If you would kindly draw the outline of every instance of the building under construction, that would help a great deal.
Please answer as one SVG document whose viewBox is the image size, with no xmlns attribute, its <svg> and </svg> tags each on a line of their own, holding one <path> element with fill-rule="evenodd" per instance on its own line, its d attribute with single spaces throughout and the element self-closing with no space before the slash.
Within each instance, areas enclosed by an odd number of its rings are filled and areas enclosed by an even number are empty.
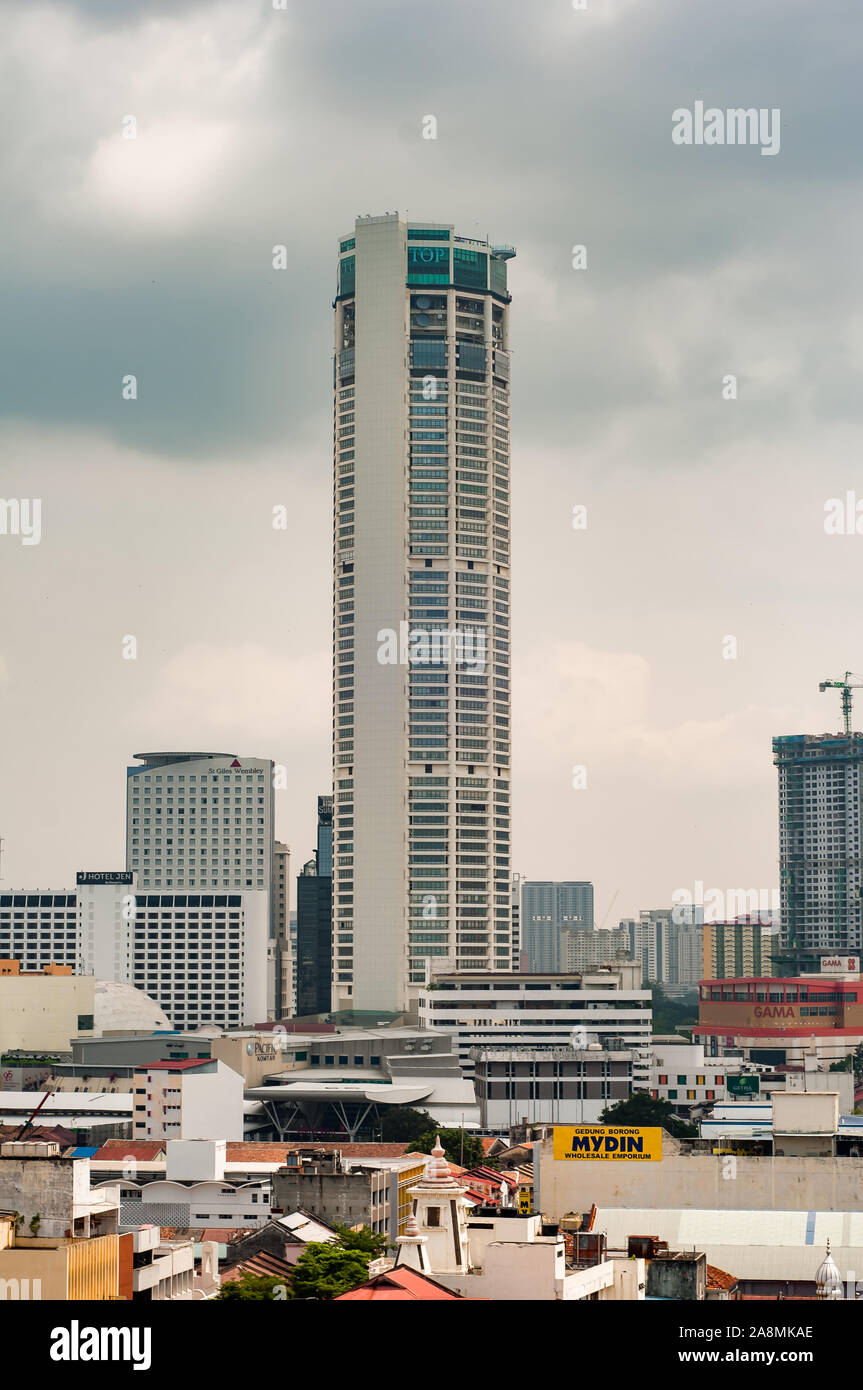
<svg viewBox="0 0 863 1390">
<path fill-rule="evenodd" d="M 774 762 L 779 771 L 779 824 L 781 935 L 775 962 L 781 975 L 818 967 L 823 953 L 861 952 L 861 934 L 861 766 L 863 762 L 863 734 L 847 732 L 839 734 L 785 736 L 773 739 Z"/>
</svg>

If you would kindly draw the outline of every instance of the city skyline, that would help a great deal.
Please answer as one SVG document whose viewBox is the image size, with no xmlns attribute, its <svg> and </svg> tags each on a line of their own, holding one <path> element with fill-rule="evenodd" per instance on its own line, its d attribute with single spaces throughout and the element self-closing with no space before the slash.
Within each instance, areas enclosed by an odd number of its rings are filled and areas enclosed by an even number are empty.
<svg viewBox="0 0 863 1390">
<path fill-rule="evenodd" d="M 303 857 L 329 760 L 330 319 L 333 240 L 355 214 L 392 208 L 514 241 L 513 498 L 513 867 L 530 877 L 592 879 L 600 919 L 617 891 L 611 921 L 666 902 L 683 886 L 778 886 L 775 736 L 839 730 L 838 698 L 816 687 L 856 663 L 851 644 L 857 537 L 825 530 L 825 505 L 855 490 L 855 253 L 847 172 L 860 164 L 834 101 L 855 109 L 851 59 L 807 6 L 729 7 L 752 38 L 745 51 L 723 45 L 724 18 L 619 3 L 578 14 L 556 5 L 494 7 L 495 37 L 528 99 L 507 110 L 498 74 L 468 73 L 468 57 L 491 12 L 479 6 L 459 19 L 466 46 L 453 55 L 447 16 L 435 32 L 394 4 L 281 16 L 247 4 L 210 6 L 207 51 L 199 49 L 196 6 L 129 7 L 121 18 L 94 1 L 54 10 L 71 77 L 47 77 L 33 15 L 49 6 L 8 7 L 15 59 L 32 80 L 19 94 L 43 159 L 39 193 L 17 165 L 7 174 L 9 307 L 22 329 L 5 372 L 3 495 L 43 498 L 40 545 L 2 536 L 0 563 L 7 602 L 0 693 L 8 739 L 0 795 L 3 885 L 62 887 L 80 865 L 124 863 L 114 797 L 135 747 L 247 747 L 287 768 L 287 790 L 276 790 L 275 834 Z M 672 110 L 700 98 L 783 110 L 781 151 L 684 149 L 672 143 Z M 418 89 L 411 57 L 418 42 L 452 66 Z M 70 79 L 95 37 L 106 58 L 86 95 Z M 805 61 L 785 63 L 781 83 L 770 65 L 777 33 L 791 57 L 822 55 L 816 81 Z M 84 804 L 70 822 L 62 793 L 88 765 Z M 220 89 L 219 101 L 186 109 L 188 82 Z M 401 62 L 381 63 L 374 40 L 383 32 Z M 739 400 L 722 400 L 721 381 L 738 373 Z M 137 400 L 121 397 L 126 374 L 138 375 Z M 272 529 L 275 506 L 288 508 L 286 529 Z M 573 529 L 573 507 L 584 505 L 587 530 Z M 125 636 L 139 639 L 136 659 L 123 658 Z M 435 140 L 422 136 L 427 113 L 438 120 Z M 575 246 L 586 246 L 586 270 L 573 267 Z M 272 266 L 277 245 L 286 246 L 286 270 Z M 120 78 L 134 58 L 135 89 Z"/>
</svg>

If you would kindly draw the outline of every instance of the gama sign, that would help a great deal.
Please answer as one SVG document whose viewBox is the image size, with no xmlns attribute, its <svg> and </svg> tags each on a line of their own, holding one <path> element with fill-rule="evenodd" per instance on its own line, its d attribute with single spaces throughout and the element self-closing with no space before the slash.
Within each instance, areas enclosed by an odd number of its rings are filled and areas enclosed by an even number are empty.
<svg viewBox="0 0 863 1390">
<path fill-rule="evenodd" d="M 644 1128 L 584 1125 L 572 1127 L 566 1126 L 555 1126 L 553 1141 L 553 1155 L 555 1160 L 615 1160 L 656 1161 L 662 1159 L 661 1128 L 657 1127 Z"/>
<path fill-rule="evenodd" d="M 859 956 L 822 956 L 820 962 L 822 974 L 833 974 L 858 973 L 860 968 Z"/>
</svg>

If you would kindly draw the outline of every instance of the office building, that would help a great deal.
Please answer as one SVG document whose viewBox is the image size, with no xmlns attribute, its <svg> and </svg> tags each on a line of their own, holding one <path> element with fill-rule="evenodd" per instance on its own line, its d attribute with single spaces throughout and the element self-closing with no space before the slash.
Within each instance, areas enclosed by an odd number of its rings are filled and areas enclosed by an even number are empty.
<svg viewBox="0 0 863 1390">
<path fill-rule="evenodd" d="M 863 865 L 861 861 L 861 816 L 863 733 L 836 735 L 799 735 L 773 738 L 773 754 L 779 777 L 779 829 L 782 974 L 815 969 L 821 953 L 861 952 Z"/>
<path fill-rule="evenodd" d="M 527 960 L 521 946 L 521 885 L 524 875 L 514 872 L 512 876 L 511 903 L 511 948 L 512 970 L 516 972 L 527 969 Z"/>
<path fill-rule="evenodd" d="M 420 1027 L 453 1033 L 463 1075 L 472 1080 L 475 1075 L 477 1050 L 545 1049 L 571 1046 L 574 1033 L 580 1047 L 589 1033 L 604 1047 L 623 1045 L 633 1051 L 633 1085 L 646 1090 L 649 1077 L 651 1021 L 651 995 L 641 987 L 638 964 L 623 962 L 583 975 L 501 973 L 489 975 L 463 973 L 438 976 L 432 986 L 418 997 Z"/>
<path fill-rule="evenodd" d="M 565 934 L 594 930 L 594 892 L 592 883 L 584 881 L 541 881 L 523 880 L 521 886 L 521 931 L 522 949 L 527 954 L 527 971 L 550 971 L 556 973 L 566 968 L 563 963 Z"/>
<path fill-rule="evenodd" d="M 485 970 L 510 968 L 510 792 L 509 303 L 506 265 L 514 250 L 456 234 L 449 225 L 405 221 L 397 213 L 361 218 L 340 243 L 335 314 L 334 413 L 334 915 L 337 958 L 333 1003 L 343 1009 L 401 1011 L 424 985 L 434 959 Z"/>
<path fill-rule="evenodd" d="M 271 761 L 217 753 L 171 752 L 134 754 L 141 765 L 127 768 L 127 869 L 135 873 L 138 888 L 149 892 L 160 889 L 256 890 L 271 893 L 273 866 L 273 781 Z"/>
<path fill-rule="evenodd" d="M 556 1047 L 540 1050 L 530 1048 L 496 1049 L 477 1048 L 475 1059 L 475 1085 L 483 1132 L 509 1135 L 510 1129 L 521 1124 L 548 1123 L 580 1124 L 597 1122 L 604 1108 L 630 1096 L 633 1088 L 633 1052 L 622 1047 L 605 1047 L 595 1042 L 584 1047 Z"/>
<path fill-rule="evenodd" d="M 297 954 L 298 958 L 296 1014 L 300 1017 L 330 1012 L 332 1005 L 333 963 L 332 920 L 332 883 L 333 801 L 332 796 L 318 796 L 317 843 L 313 858 L 304 865 L 297 881 Z M 350 953 L 353 948 L 343 944 L 338 947 L 340 955 L 344 952 Z"/>
</svg>

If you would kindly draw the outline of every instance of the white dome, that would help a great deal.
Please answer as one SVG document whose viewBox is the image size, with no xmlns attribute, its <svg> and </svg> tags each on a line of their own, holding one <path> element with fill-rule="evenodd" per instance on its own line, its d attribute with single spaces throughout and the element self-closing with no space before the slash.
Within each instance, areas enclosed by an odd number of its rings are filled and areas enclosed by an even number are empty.
<svg viewBox="0 0 863 1390">
<path fill-rule="evenodd" d="M 172 1029 L 171 1021 L 157 1003 L 142 991 L 126 983 L 96 980 L 94 984 L 94 1036 L 100 1036 L 108 1033 L 161 1031 Z"/>
<path fill-rule="evenodd" d="M 815 1276 L 816 1288 L 816 1293 L 819 1298 L 837 1299 L 842 1297 L 843 1288 L 841 1275 L 830 1253 L 830 1245 L 828 1239 L 826 1255 Z"/>
</svg>

